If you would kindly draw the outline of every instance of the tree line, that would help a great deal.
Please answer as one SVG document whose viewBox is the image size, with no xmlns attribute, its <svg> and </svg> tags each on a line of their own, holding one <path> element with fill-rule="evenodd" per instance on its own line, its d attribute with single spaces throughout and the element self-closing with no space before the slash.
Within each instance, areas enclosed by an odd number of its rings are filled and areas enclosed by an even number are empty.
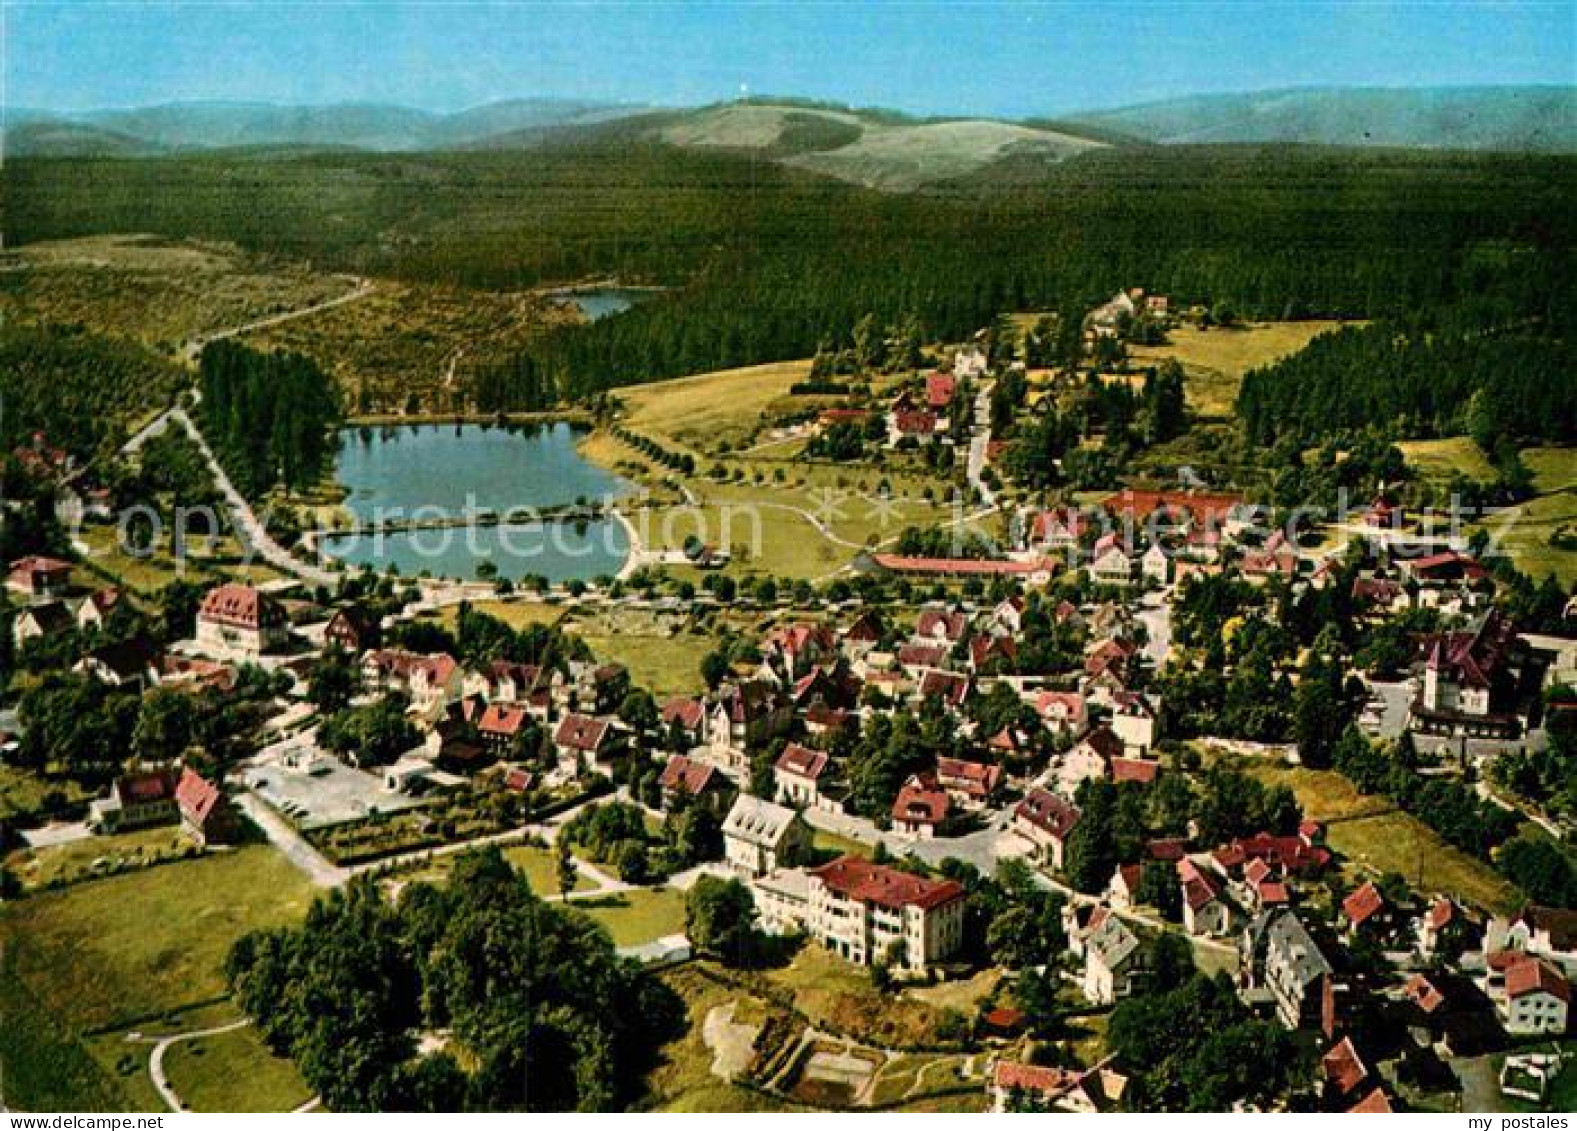
<svg viewBox="0 0 1577 1131">
<path fill-rule="evenodd" d="M 332 429 L 341 416 L 338 388 L 310 357 L 288 352 L 263 353 L 228 339 L 207 345 L 200 356 L 201 410 L 206 438 L 239 491 L 253 499 L 278 486 L 293 492 L 315 485 L 331 468 L 335 449 Z"/>
</svg>

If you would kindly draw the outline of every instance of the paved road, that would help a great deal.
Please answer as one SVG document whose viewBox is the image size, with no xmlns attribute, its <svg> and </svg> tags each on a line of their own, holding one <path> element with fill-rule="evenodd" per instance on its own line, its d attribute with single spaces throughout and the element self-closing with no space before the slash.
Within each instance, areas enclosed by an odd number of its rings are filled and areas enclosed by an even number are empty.
<svg viewBox="0 0 1577 1131">
<path fill-rule="evenodd" d="M 130 439 L 122 450 L 129 453 L 138 450 L 147 440 L 164 432 L 172 422 L 182 427 L 198 448 L 230 510 L 247 554 L 254 553 L 275 568 L 317 585 L 333 585 L 338 579 L 334 573 L 301 561 L 278 544 L 267 531 L 246 500 L 235 487 L 213 454 L 201 432 L 184 408 L 173 407 L 151 422 Z"/>
<path fill-rule="evenodd" d="M 1172 615 L 1168 593 L 1148 592 L 1141 599 L 1141 608 L 1136 617 L 1146 627 L 1147 641 L 1144 651 L 1145 656 L 1158 669 L 1164 665 L 1169 654 L 1172 634 Z"/>
<path fill-rule="evenodd" d="M 150 1057 L 149 1070 L 153 1084 L 171 1112 L 182 1112 L 188 1110 L 169 1082 L 163 1068 L 164 1056 L 170 1046 L 174 1043 L 218 1035 L 243 1028 L 250 1024 L 249 1020 L 243 1019 L 221 1026 L 182 1033 L 157 1040 Z M 134 1036 L 127 1039 L 149 1040 L 152 1038 L 138 1038 Z"/>
<path fill-rule="evenodd" d="M 978 491 L 981 501 L 988 506 L 995 505 L 995 495 L 982 478 L 986 460 L 986 450 L 991 438 L 990 427 L 990 397 L 994 384 L 988 383 L 983 385 L 975 401 L 975 423 L 971 436 L 967 464 L 968 482 Z"/>
<path fill-rule="evenodd" d="M 180 352 L 180 358 L 188 364 L 194 364 L 203 347 L 212 342 L 226 339 L 331 309 L 367 297 L 377 288 L 370 279 L 354 277 L 355 287 L 349 292 L 313 305 L 284 312 L 194 338 L 184 344 Z"/>
</svg>

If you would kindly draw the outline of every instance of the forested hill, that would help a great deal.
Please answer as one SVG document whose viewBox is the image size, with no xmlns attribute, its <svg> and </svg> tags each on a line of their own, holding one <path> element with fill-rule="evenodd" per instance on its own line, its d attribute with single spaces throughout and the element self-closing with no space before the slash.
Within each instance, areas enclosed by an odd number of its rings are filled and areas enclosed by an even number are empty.
<svg viewBox="0 0 1577 1131">
<path fill-rule="evenodd" d="M 1569 317 L 1573 214 L 1568 202 L 1577 160 L 1559 157 L 1416 154 L 1266 147 L 1097 148 L 1059 162 L 908 195 L 873 191 L 727 149 L 687 148 L 626 138 L 545 146 L 523 162 L 517 153 L 212 155 L 146 160 L 16 160 L 2 170 L 9 236 L 14 242 L 127 230 L 228 240 L 342 271 L 508 289 L 606 275 L 676 288 L 663 299 L 544 340 L 517 371 L 549 374 L 567 395 L 712 368 L 807 355 L 830 333 L 843 332 L 867 311 L 886 323 L 912 312 L 930 336 L 957 339 L 1004 310 L 1060 307 L 1102 299 L 1121 286 L 1143 285 L 1180 302 L 1225 302 L 1249 317 L 1410 315 L 1447 306 L 1487 325 L 1521 318 L 1554 326 Z"/>
</svg>

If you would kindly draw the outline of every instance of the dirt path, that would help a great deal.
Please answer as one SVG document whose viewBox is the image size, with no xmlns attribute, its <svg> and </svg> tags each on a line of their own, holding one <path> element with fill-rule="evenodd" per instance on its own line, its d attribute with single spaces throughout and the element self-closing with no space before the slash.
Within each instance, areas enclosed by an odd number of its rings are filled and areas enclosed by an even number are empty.
<svg viewBox="0 0 1577 1131">
<path fill-rule="evenodd" d="M 171 1112 L 183 1112 L 188 1110 L 169 1082 L 163 1068 L 164 1056 L 170 1046 L 178 1042 L 193 1040 L 228 1033 L 250 1025 L 250 1020 L 243 1019 L 225 1025 L 182 1033 L 159 1039 L 142 1037 L 138 1034 L 128 1034 L 127 1041 L 155 1042 L 149 1061 L 149 1072 L 154 1086 Z"/>
</svg>

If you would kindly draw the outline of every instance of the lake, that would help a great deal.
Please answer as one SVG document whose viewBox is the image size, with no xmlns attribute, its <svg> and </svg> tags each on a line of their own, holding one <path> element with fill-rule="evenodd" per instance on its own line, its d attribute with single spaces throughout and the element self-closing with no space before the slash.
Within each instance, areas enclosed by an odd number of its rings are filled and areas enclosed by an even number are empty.
<svg viewBox="0 0 1577 1131">
<path fill-rule="evenodd" d="M 610 287 L 575 291 L 554 292 L 551 297 L 573 304 L 591 322 L 626 311 L 639 302 L 652 297 L 653 291 Z"/>
<path fill-rule="evenodd" d="M 577 431 L 566 423 L 536 426 L 432 425 L 342 430 L 335 475 L 348 494 L 344 504 L 362 523 L 383 519 L 456 517 L 480 511 L 508 515 L 513 511 L 603 500 L 627 493 L 628 484 L 580 455 L 575 446 Z M 337 535 L 323 538 L 323 551 L 357 566 L 396 567 L 406 577 L 419 573 L 474 580 L 479 563 L 492 560 L 501 576 L 516 579 L 525 574 L 540 574 L 555 582 L 618 573 L 629 551 L 627 533 L 618 521 L 598 519 L 578 524 L 520 522 L 497 526 Z"/>
</svg>

